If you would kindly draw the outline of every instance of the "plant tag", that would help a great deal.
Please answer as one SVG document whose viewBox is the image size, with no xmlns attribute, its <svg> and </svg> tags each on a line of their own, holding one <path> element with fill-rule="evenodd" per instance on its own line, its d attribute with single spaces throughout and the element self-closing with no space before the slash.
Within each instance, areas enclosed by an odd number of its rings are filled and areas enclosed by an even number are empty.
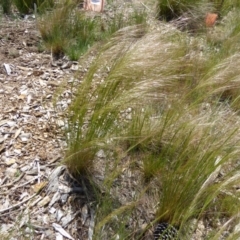
<svg viewBox="0 0 240 240">
<path fill-rule="evenodd" d="M 104 7 L 104 0 L 85 0 L 84 3 L 84 9 L 87 10 L 98 12 L 102 12 Z"/>
<path fill-rule="evenodd" d="M 101 0 L 91 0 L 91 4 L 100 5 L 101 4 Z"/>
</svg>

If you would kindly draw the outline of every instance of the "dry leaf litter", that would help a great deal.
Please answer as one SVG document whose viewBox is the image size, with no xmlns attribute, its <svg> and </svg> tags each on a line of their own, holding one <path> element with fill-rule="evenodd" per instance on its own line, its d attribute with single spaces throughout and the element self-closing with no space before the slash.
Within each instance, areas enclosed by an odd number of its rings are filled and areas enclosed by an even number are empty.
<svg viewBox="0 0 240 240">
<path fill-rule="evenodd" d="M 26 236 L 32 239 L 88 239 L 89 224 L 91 220 L 88 207 L 84 205 L 86 201 L 82 190 L 77 183 L 71 180 L 64 167 L 59 164 L 63 157 L 66 144 L 64 140 L 65 111 L 71 102 L 72 95 L 71 88 L 76 70 L 80 73 L 86 71 L 79 63 L 70 61 L 66 58 L 58 60 L 52 59 L 51 53 L 39 52 L 39 48 L 41 40 L 34 18 L 13 20 L 3 17 L 0 30 L 0 58 L 1 62 L 0 71 L 0 163 L 1 167 L 0 176 L 0 239 L 4 238 L 9 234 L 12 239 L 21 239 Z M 79 205 L 75 207 L 69 202 L 75 193 L 80 196 Z M 81 212 L 82 208 L 86 209 L 83 216 Z"/>
</svg>

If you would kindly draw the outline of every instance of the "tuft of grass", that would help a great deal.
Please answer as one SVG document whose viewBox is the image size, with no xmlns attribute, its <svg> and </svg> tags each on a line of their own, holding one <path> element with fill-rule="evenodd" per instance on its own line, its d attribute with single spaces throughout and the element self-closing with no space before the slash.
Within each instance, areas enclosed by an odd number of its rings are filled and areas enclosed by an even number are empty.
<svg viewBox="0 0 240 240">
<path fill-rule="evenodd" d="M 231 189 L 234 184 L 239 180 L 239 170 L 234 169 L 235 163 L 237 166 L 237 160 L 239 140 L 236 136 L 239 133 L 237 128 L 230 131 L 221 124 L 221 118 L 230 113 L 217 109 L 215 113 L 205 114 L 204 119 L 196 115 L 197 119 L 184 119 L 184 122 L 175 124 L 177 128 L 171 133 L 166 129 L 168 141 L 166 141 L 158 157 L 154 159 L 160 163 L 156 166 L 155 174 L 161 183 L 161 190 L 159 202 L 159 207 L 156 216 L 160 222 L 168 222 L 179 228 L 184 235 L 190 230 L 187 228 L 189 219 L 200 219 L 204 214 L 205 218 L 210 212 L 212 218 L 217 219 L 221 219 L 228 214 L 232 217 L 232 205 L 235 199 L 229 199 L 228 206 L 221 205 L 216 212 L 208 207 L 215 203 L 217 198 L 221 195 L 223 203 L 229 197 L 225 193 L 226 189 Z M 220 170 L 225 171 L 223 179 L 219 177 Z M 230 165 L 230 169 L 226 170 L 227 166 Z M 212 121 L 220 122 L 214 124 Z M 230 115 L 230 119 L 234 117 Z M 233 214 L 237 214 L 235 210 Z"/>
<path fill-rule="evenodd" d="M 146 23 L 146 15 L 144 11 L 135 10 L 128 15 L 120 12 L 115 13 L 112 18 L 97 16 L 89 16 L 86 12 L 78 10 L 77 6 L 77 2 L 69 1 L 62 1 L 54 10 L 42 16 L 38 21 L 38 26 L 44 42 L 47 48 L 51 50 L 54 55 L 58 57 L 64 54 L 68 55 L 71 60 L 78 60 L 80 56 L 84 54 L 94 43 L 104 41 L 121 28 L 131 25 Z"/>
<path fill-rule="evenodd" d="M 131 82 L 122 81 L 121 77 L 117 75 L 120 73 L 120 67 L 125 59 L 118 56 L 114 56 L 112 69 L 116 69 L 117 72 L 112 71 L 113 74 L 109 75 L 107 81 L 102 82 L 98 80 L 95 85 L 94 76 L 100 62 L 106 62 L 105 57 L 108 58 L 105 54 L 103 59 L 100 53 L 99 59 L 91 68 L 88 73 L 79 90 L 77 98 L 70 111 L 72 116 L 69 122 L 70 129 L 76 129 L 70 132 L 69 143 L 70 148 L 67 157 L 68 164 L 72 171 L 76 170 L 81 172 L 82 168 L 76 168 L 76 162 L 82 162 L 84 169 L 88 168 L 89 163 L 92 163 L 93 157 L 97 151 L 103 147 L 108 139 L 109 135 L 112 131 L 122 131 L 121 126 L 117 127 L 116 118 L 119 114 L 119 108 L 123 102 L 118 102 L 114 101 L 120 96 L 119 88 L 123 87 L 123 90 L 127 85 L 131 86 Z M 141 34 L 142 34 L 142 27 L 138 27 L 136 31 L 132 34 L 134 38 Z M 122 47 L 121 51 L 125 52 L 129 50 L 128 46 L 124 47 L 125 41 L 118 45 Z M 84 157 L 84 161 L 81 161 L 82 154 Z M 129 35 L 129 41 L 133 40 Z M 109 50 L 111 46 L 106 46 Z M 80 160 L 76 160 L 78 155 Z M 129 29 L 127 27 L 125 34 Z M 127 62 L 123 64 L 126 66 Z M 105 66 L 103 70 L 106 70 Z M 73 164 L 71 168 L 71 163 Z"/>
<path fill-rule="evenodd" d="M 68 45 L 69 39 L 69 35 L 74 33 L 71 32 L 71 31 L 73 27 L 70 16 L 72 11 L 74 7 L 74 5 L 67 1 L 65 3 L 61 4 L 52 11 L 47 13 L 40 18 L 39 17 L 38 23 L 38 27 L 42 37 L 44 43 L 48 49 L 50 49 L 53 54 L 57 57 L 63 54 L 64 50 L 64 47 Z"/>
<path fill-rule="evenodd" d="M 100 40 L 98 34 L 99 29 L 98 28 L 98 20 L 94 18 L 90 18 L 85 16 L 85 14 L 76 12 L 71 15 L 74 19 L 74 26 L 70 31 L 70 38 L 68 43 L 64 48 L 64 52 L 69 56 L 71 60 L 78 60 L 80 56 L 84 54 L 88 49 L 94 43 L 98 40 Z"/>
<path fill-rule="evenodd" d="M 239 233 L 233 230 L 239 219 L 239 197 L 235 187 L 240 177 L 238 157 L 240 146 L 238 91 L 239 72 L 237 50 L 240 44 L 235 39 L 239 31 L 232 29 L 222 35 L 224 39 L 230 36 L 227 42 L 221 41 L 216 47 L 212 33 L 203 32 L 201 36 L 179 31 L 163 23 L 159 23 L 160 30 L 148 31 L 141 25 L 121 29 L 99 50 L 99 54 L 92 64 L 77 91 L 76 98 L 69 110 L 68 130 L 67 134 L 68 144 L 65 161 L 71 172 L 79 174 L 85 174 L 94 181 L 96 172 L 101 175 L 102 180 L 99 186 L 106 195 L 98 195 L 99 204 L 96 208 L 98 224 L 95 229 L 96 239 L 111 239 L 115 238 L 128 239 L 141 239 L 142 235 L 131 222 L 133 215 L 136 223 L 142 220 L 136 213 L 141 204 L 149 207 L 149 211 L 155 211 L 155 220 L 148 218 L 149 225 L 158 222 L 167 222 L 178 228 L 180 239 L 191 239 L 198 226 L 198 222 L 202 221 L 211 226 L 212 231 L 206 232 L 206 238 L 221 239 L 225 230 L 230 232 L 226 238 L 235 240 Z M 227 28 L 229 22 L 219 24 L 216 30 Z M 98 157 L 98 151 L 104 151 L 105 157 Z M 231 41 L 231 52 L 227 47 Z M 233 17 L 238 10 L 232 11 Z M 150 228 L 147 225 L 143 232 Z M 220 221 L 221 227 L 215 223 Z M 227 97 L 223 97 L 227 90 Z M 108 233 L 105 229 L 111 229 Z"/>
</svg>

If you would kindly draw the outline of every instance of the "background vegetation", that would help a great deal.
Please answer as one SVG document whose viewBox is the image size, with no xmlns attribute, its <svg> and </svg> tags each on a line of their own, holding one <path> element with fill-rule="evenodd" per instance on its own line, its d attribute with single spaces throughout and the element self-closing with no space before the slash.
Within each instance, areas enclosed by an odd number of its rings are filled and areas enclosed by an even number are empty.
<svg viewBox="0 0 240 240">
<path fill-rule="evenodd" d="M 115 10 L 112 14 L 111 18 L 97 14 L 90 15 L 89 13 L 79 9 L 79 4 L 75 1 L 60 1 L 53 10 L 40 18 L 38 26 L 46 47 L 52 51 L 53 55 L 57 57 L 63 54 L 68 55 L 71 60 L 78 60 L 81 55 L 87 51 L 87 49 L 95 43 L 105 41 L 115 32 L 121 28 L 131 25 L 146 23 L 146 15 L 144 11 L 133 10 L 127 17 L 123 12 Z"/>
<path fill-rule="evenodd" d="M 2 5 L 3 12 L 4 14 L 8 14 L 8 16 L 11 12 L 12 7 L 16 7 L 20 14 L 29 14 L 33 12 L 33 11 L 37 11 L 38 13 L 42 13 L 49 9 L 53 8 L 54 4 L 55 1 L 53 0 L 1 0 L 0 3 L 1 7 Z"/>
</svg>

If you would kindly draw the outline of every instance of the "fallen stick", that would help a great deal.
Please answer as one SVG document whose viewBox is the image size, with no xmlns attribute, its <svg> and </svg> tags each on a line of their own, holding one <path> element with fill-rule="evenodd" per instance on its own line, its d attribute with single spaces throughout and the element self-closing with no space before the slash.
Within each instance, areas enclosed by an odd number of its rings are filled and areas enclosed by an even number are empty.
<svg viewBox="0 0 240 240">
<path fill-rule="evenodd" d="M 1 185 L 0 188 L 10 187 L 14 185 L 15 185 L 15 183 L 19 181 L 20 179 L 21 181 L 21 179 L 25 174 L 26 173 L 22 173 L 19 177 L 12 182 L 4 185 Z"/>
<path fill-rule="evenodd" d="M 19 207 L 26 202 L 27 202 L 37 195 L 38 194 L 33 194 L 33 195 L 26 199 L 17 204 L 11 206 L 11 207 L 4 209 L 0 210 L 0 214 L 15 208 Z"/>
</svg>

